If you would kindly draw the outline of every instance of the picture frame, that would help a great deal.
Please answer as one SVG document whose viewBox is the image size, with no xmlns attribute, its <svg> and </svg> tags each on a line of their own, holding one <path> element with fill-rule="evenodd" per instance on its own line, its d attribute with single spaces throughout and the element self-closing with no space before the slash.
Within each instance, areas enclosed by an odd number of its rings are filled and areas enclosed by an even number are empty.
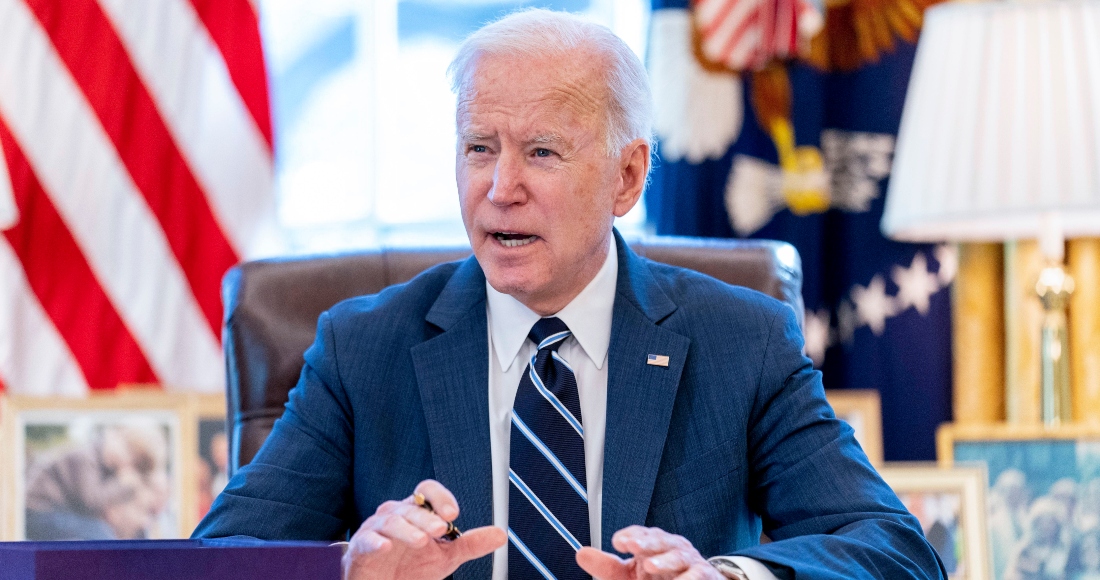
<svg viewBox="0 0 1100 580">
<path fill-rule="evenodd" d="M 184 517 L 183 476 L 186 469 L 183 433 L 189 412 L 187 396 L 175 394 L 114 392 L 78 399 L 33 397 L 18 395 L 3 397 L 0 433 L 6 450 L 0 472 L 0 488 L 4 489 L 1 537 L 6 540 L 112 539 L 117 538 L 182 538 L 189 534 Z"/>
<path fill-rule="evenodd" d="M 8 505 L 13 495 L 13 491 L 9 487 L 9 478 L 6 474 L 13 473 L 13 457 L 10 451 L 14 446 L 6 436 L 8 416 L 6 409 L 7 397 L 0 393 L 0 540 L 7 539 L 6 531 L 13 516 L 10 514 Z"/>
<path fill-rule="evenodd" d="M 881 466 L 884 461 L 880 393 L 873 389 L 828 389 L 825 394 L 837 417 L 845 421 L 854 429 L 856 439 L 874 466 Z"/>
<path fill-rule="evenodd" d="M 213 500 L 228 481 L 228 466 L 227 413 L 226 398 L 222 395 L 195 394 L 188 397 L 189 416 L 184 429 L 186 464 L 187 468 L 184 474 L 184 502 L 187 517 L 185 521 L 190 534 L 208 511 Z"/>
<path fill-rule="evenodd" d="M 937 455 L 941 465 L 948 466 L 964 461 L 981 461 L 987 468 L 987 519 L 991 578 L 1000 579 L 1006 576 L 1088 578 L 1100 573 L 1100 426 L 1077 424 L 1058 426 L 993 424 L 989 425 L 944 424 L 937 432 Z"/>
<path fill-rule="evenodd" d="M 989 561 L 985 505 L 986 473 L 983 465 L 944 467 L 932 462 L 911 463 L 895 462 L 879 467 L 879 473 L 895 492 L 909 511 L 920 521 L 922 530 L 945 564 L 949 580 L 986 580 L 989 572 Z"/>
</svg>

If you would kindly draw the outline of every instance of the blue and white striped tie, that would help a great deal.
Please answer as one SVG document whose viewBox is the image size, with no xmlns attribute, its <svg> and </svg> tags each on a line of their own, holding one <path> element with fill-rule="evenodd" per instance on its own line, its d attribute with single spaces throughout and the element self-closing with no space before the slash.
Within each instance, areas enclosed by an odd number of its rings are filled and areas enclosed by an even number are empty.
<svg viewBox="0 0 1100 580">
<path fill-rule="evenodd" d="M 541 318 L 530 331 L 529 338 L 539 347 L 521 379 L 513 408 L 510 445 L 509 544 L 508 569 L 511 580 L 543 578 L 551 580 L 588 579 L 588 575 L 576 565 L 575 554 L 581 546 L 590 544 L 589 520 L 584 451 L 584 433 L 575 376 L 571 368 L 557 353 L 557 349 L 571 334 L 566 324 L 557 318 Z"/>
</svg>

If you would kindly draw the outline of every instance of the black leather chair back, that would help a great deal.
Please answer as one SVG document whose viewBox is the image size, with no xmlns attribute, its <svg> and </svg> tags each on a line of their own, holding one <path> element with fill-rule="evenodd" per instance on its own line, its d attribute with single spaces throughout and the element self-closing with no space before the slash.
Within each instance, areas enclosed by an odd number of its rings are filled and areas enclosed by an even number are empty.
<svg viewBox="0 0 1100 580">
<path fill-rule="evenodd" d="M 318 315 L 343 299 L 377 292 L 390 285 L 405 282 L 433 265 L 470 256 L 470 248 L 436 249 L 386 249 L 338 255 L 261 260 L 244 263 L 230 270 L 222 283 L 225 309 L 224 344 L 227 368 L 227 395 L 231 473 L 253 458 L 283 411 L 290 389 L 295 386 L 304 363 L 303 352 L 313 342 Z M 749 287 L 788 303 L 802 320 L 801 265 L 797 251 L 788 243 L 758 240 L 716 240 L 689 238 L 657 237 L 630 244 L 635 252 L 659 262 L 689 268 L 734 285 Z"/>
</svg>

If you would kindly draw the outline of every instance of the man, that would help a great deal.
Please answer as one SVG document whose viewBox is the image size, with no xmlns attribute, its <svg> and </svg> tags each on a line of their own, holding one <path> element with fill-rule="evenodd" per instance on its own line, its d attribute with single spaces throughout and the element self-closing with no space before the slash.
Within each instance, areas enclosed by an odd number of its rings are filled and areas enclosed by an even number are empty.
<svg viewBox="0 0 1100 580">
<path fill-rule="evenodd" d="M 471 35 L 450 67 L 457 96 L 457 179 L 463 218 L 475 256 L 463 263 L 438 266 L 404 285 L 342 303 L 320 317 L 317 338 L 283 417 L 254 461 L 235 476 L 195 535 L 338 539 L 354 531 L 344 562 L 347 578 L 584 578 L 735 578 L 944 577 L 942 567 L 911 517 L 869 465 L 847 426 L 836 420 L 824 399 L 820 377 L 803 355 L 793 311 L 776 301 L 691 272 L 640 260 L 613 231 L 612 222 L 635 206 L 644 187 L 650 164 L 650 96 L 644 68 L 611 32 L 568 15 L 535 10 L 511 15 Z M 455 540 L 444 539 L 450 521 L 466 532 Z M 762 527 L 775 542 L 757 546 Z"/>
</svg>

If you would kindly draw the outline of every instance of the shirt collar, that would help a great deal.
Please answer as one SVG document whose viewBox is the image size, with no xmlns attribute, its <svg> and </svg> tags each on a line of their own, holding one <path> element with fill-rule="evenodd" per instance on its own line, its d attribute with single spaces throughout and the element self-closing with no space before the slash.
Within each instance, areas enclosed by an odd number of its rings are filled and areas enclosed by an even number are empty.
<svg viewBox="0 0 1100 580">
<path fill-rule="evenodd" d="M 604 264 L 590 283 L 565 307 L 555 315 L 566 324 L 579 344 L 598 369 L 602 369 L 609 348 L 613 308 L 618 270 L 617 253 L 614 249 L 615 242 L 612 238 Z M 488 320 L 493 344 L 502 372 L 507 372 L 523 345 L 531 328 L 541 317 L 512 296 L 499 292 L 486 282 Z"/>
</svg>

